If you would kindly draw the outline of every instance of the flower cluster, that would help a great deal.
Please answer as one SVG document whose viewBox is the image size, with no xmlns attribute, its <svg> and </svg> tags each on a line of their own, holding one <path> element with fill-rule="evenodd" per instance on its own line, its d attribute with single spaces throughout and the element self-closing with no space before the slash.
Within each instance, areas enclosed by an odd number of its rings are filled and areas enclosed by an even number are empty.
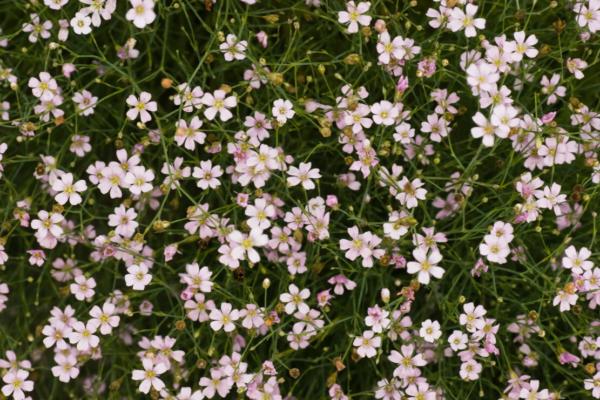
<svg viewBox="0 0 600 400">
<path fill-rule="evenodd" d="M 491 3 L 467 0 L 412 1 L 232 0 L 33 0 L 4 2 L 0 41 L 0 198 L 0 390 L 6 399 L 137 398 L 192 400 L 234 398 L 265 400 L 376 398 L 384 400 L 503 399 L 546 400 L 600 398 L 600 270 L 598 266 L 600 194 L 600 115 L 597 95 L 600 0 Z"/>
</svg>

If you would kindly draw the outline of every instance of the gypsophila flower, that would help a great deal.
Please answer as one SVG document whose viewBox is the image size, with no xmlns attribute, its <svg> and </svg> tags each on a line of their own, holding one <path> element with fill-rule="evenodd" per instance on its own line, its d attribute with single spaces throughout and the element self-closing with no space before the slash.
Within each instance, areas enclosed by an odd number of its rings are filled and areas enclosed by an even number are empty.
<svg viewBox="0 0 600 400">
<path fill-rule="evenodd" d="M 280 99 L 276 99 L 273 104 L 272 113 L 275 118 L 280 125 L 284 125 L 288 120 L 294 117 L 295 113 L 293 109 L 293 104 L 288 100 Z"/>
<path fill-rule="evenodd" d="M 359 24 L 363 26 L 368 26 L 370 23 L 372 18 L 367 15 L 363 15 L 369 10 L 371 3 L 369 2 L 359 2 L 357 5 L 353 0 L 346 2 L 346 11 L 342 11 L 338 12 L 338 21 L 342 24 L 348 24 L 348 33 L 354 33 L 358 32 Z"/>
<path fill-rule="evenodd" d="M 243 40 L 239 41 L 234 34 L 228 34 L 225 41 L 219 47 L 221 51 L 224 55 L 225 61 L 242 60 L 246 58 L 245 53 L 247 46 L 247 41 Z"/>
<path fill-rule="evenodd" d="M 485 19 L 481 18 L 474 18 L 479 6 L 472 4 L 466 4 L 464 11 L 461 7 L 453 7 L 448 19 L 448 28 L 454 32 L 465 30 L 465 37 L 472 37 L 476 36 L 476 29 L 485 29 Z"/>
<path fill-rule="evenodd" d="M 310 190 L 315 188 L 315 185 L 312 179 L 317 179 L 321 178 L 319 171 L 319 169 L 315 168 L 313 170 L 311 163 L 300 163 L 299 168 L 292 166 L 288 169 L 288 175 L 287 182 L 289 186 L 295 186 L 301 184 L 305 190 Z"/>
<path fill-rule="evenodd" d="M 78 194 L 87 190 L 87 186 L 84 180 L 78 180 L 74 182 L 73 174 L 69 173 L 66 173 L 54 179 L 52 183 L 52 190 L 58 192 L 55 197 L 55 199 L 59 204 L 63 205 L 68 202 L 72 205 L 76 205 L 82 203 L 82 198 L 80 194 Z"/>
<path fill-rule="evenodd" d="M 159 391 L 165 387 L 164 383 L 158 376 L 166 372 L 167 368 L 165 364 L 161 363 L 154 364 L 153 360 L 146 358 L 142 358 L 142 362 L 143 370 L 132 370 L 132 379 L 136 381 L 141 381 L 139 387 L 140 392 L 144 393 L 148 393 L 152 387 L 155 390 Z"/>
<path fill-rule="evenodd" d="M 140 29 L 145 27 L 150 24 L 155 20 L 156 16 L 154 9 L 155 4 L 154 0 L 129 0 L 131 7 L 127 12 L 125 16 L 127 20 L 132 21 L 135 26 Z"/>
<path fill-rule="evenodd" d="M 91 27 L 92 21 L 90 17 L 81 13 L 77 13 L 70 21 L 70 24 L 73 30 L 73 32 L 79 35 L 86 35 L 92 32 L 92 28 Z"/>
<path fill-rule="evenodd" d="M 442 259 L 441 254 L 436 250 L 429 252 L 421 247 L 418 247 L 413 250 L 413 256 L 415 260 L 407 263 L 407 272 L 414 274 L 418 274 L 417 277 L 418 281 L 423 284 L 429 284 L 431 276 L 438 279 L 442 277 L 445 271 L 437 265 Z"/>
<path fill-rule="evenodd" d="M 214 119 L 218 112 L 220 119 L 224 122 L 229 120 L 234 116 L 229 109 L 237 106 L 237 101 L 235 96 L 227 96 L 226 92 L 222 90 L 217 90 L 213 93 L 207 93 L 202 97 L 201 102 L 207 107 L 204 112 L 205 117 L 210 120 Z"/>
<path fill-rule="evenodd" d="M 151 101 L 151 94 L 147 92 L 141 92 L 139 98 L 133 95 L 131 95 L 127 98 L 126 102 L 131 108 L 128 110 L 127 115 L 128 118 L 133 121 L 139 118 L 142 123 L 149 122 L 152 118 L 150 112 L 157 112 L 157 104 L 155 101 Z"/>
</svg>

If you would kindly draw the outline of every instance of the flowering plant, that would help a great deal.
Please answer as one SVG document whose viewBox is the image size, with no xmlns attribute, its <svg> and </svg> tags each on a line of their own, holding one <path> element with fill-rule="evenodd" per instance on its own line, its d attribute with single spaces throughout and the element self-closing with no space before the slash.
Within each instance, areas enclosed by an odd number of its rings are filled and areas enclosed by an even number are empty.
<svg viewBox="0 0 600 400">
<path fill-rule="evenodd" d="M 371 398 L 388 400 L 600 398 L 600 274 L 598 237 L 600 202 L 600 119 L 598 97 L 600 0 L 506 2 L 459 0 L 414 1 L 232 0 L 26 0 L 4 2 L 0 38 L 0 211 L 0 389 L 4 397 L 15 399 L 192 399 L 233 398 L 264 399 Z"/>
</svg>

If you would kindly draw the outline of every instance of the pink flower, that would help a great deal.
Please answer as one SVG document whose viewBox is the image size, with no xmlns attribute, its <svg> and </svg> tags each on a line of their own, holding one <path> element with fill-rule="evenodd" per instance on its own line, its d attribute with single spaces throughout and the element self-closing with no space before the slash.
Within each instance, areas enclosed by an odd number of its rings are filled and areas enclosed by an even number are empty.
<svg viewBox="0 0 600 400">
<path fill-rule="evenodd" d="M 56 80 L 52 78 L 48 72 L 39 72 L 39 79 L 34 77 L 30 78 L 28 82 L 28 86 L 32 89 L 32 94 L 36 97 L 40 99 L 40 101 L 51 101 L 58 93 L 59 88 Z"/>
<path fill-rule="evenodd" d="M 448 18 L 448 28 L 454 32 L 465 30 L 465 37 L 472 37 L 476 36 L 476 29 L 484 29 L 486 21 L 482 18 L 474 18 L 479 6 L 471 4 L 466 4 L 464 12 L 461 7 L 453 7 Z"/>
<path fill-rule="evenodd" d="M 370 23 L 372 18 L 371 16 L 363 15 L 369 10 L 371 3 L 369 2 L 359 2 L 357 6 L 354 1 L 351 0 L 346 3 L 346 7 L 347 11 L 342 11 L 338 12 L 338 22 L 348 25 L 347 33 L 354 33 L 358 32 L 359 24 L 363 26 L 368 26 Z"/>
<path fill-rule="evenodd" d="M 313 164 L 309 163 L 300 163 L 299 168 L 292 166 L 289 168 L 287 182 L 289 186 L 295 186 L 299 184 L 306 190 L 311 190 L 315 188 L 315 184 L 313 183 L 312 179 L 317 179 L 321 178 L 321 174 L 319 173 L 319 169 L 315 168 L 311 168 Z"/>
<path fill-rule="evenodd" d="M 354 226 L 348 229 L 348 233 L 352 240 L 342 239 L 339 241 L 340 249 L 346 251 L 345 256 L 352 261 L 356 260 L 359 256 L 363 258 L 362 263 L 362 267 L 369 268 L 373 267 L 373 258 L 379 259 L 385 252 L 384 250 L 375 248 L 383 241 L 378 237 L 370 232 L 365 232 L 364 234 L 360 234 L 357 226 Z"/>
<path fill-rule="evenodd" d="M 375 335 L 373 331 L 368 330 L 363 332 L 362 336 L 357 336 L 353 341 L 353 346 L 357 348 L 357 354 L 361 357 L 372 358 L 377 354 L 377 350 L 375 350 L 381 346 L 381 338 Z"/>
<path fill-rule="evenodd" d="M 560 364 L 564 365 L 565 364 L 570 364 L 574 367 L 579 363 L 581 359 L 573 354 L 565 351 L 564 351 L 559 354 L 559 360 Z"/>
<path fill-rule="evenodd" d="M 69 337 L 70 343 L 76 345 L 77 349 L 82 352 L 89 351 L 90 349 L 98 347 L 99 343 L 99 337 L 94 334 L 98 328 L 97 322 L 90 320 L 85 324 L 79 321 L 74 322 L 72 328 L 74 329 L 70 332 Z"/>
<path fill-rule="evenodd" d="M 210 324 L 210 326 L 213 330 L 218 331 L 222 329 L 226 332 L 232 332 L 235 328 L 234 322 L 239 319 L 239 311 L 233 308 L 231 304 L 226 302 L 222 302 L 219 309 L 215 308 L 210 312 L 209 317 L 212 321 Z"/>
<path fill-rule="evenodd" d="M 181 119 L 177 122 L 175 135 L 174 139 L 178 146 L 182 146 L 189 150 L 195 150 L 196 144 L 204 144 L 206 136 L 206 134 L 199 130 L 203 124 L 201 120 L 195 115 L 188 124 L 185 120 Z"/>
<path fill-rule="evenodd" d="M 21 369 L 12 369 L 7 372 L 2 378 L 5 384 L 2 388 L 2 392 L 4 396 L 8 396 L 12 395 L 14 400 L 25 400 L 25 392 L 31 392 L 34 387 L 34 382 L 31 380 L 27 380 L 29 373 L 28 371 Z"/>
<path fill-rule="evenodd" d="M 82 301 L 89 299 L 93 297 L 95 293 L 94 289 L 96 286 L 96 282 L 94 278 L 87 279 L 84 275 L 79 275 L 74 278 L 75 282 L 70 285 L 70 290 L 77 300 Z"/>
<path fill-rule="evenodd" d="M 155 101 L 151 101 L 151 93 L 145 92 L 141 92 L 139 98 L 133 95 L 131 95 L 126 99 L 126 103 L 131 107 L 126 114 L 128 118 L 133 121 L 139 117 L 140 121 L 143 123 L 149 122 L 152 118 L 149 112 L 157 112 L 157 104 Z"/>
<path fill-rule="evenodd" d="M 134 166 L 125 176 L 124 181 L 128 188 L 131 193 L 135 195 L 140 195 L 141 193 L 145 193 L 150 192 L 153 188 L 152 182 L 155 177 L 154 173 L 151 169 L 147 169 L 142 166 Z"/>
<path fill-rule="evenodd" d="M 132 370 L 132 379 L 136 381 L 141 381 L 139 387 L 140 392 L 147 394 L 152 387 L 157 391 L 162 390 L 165 386 L 164 382 L 157 376 L 161 375 L 168 370 L 165 364 L 161 363 L 154 364 L 153 360 L 149 358 L 142 358 L 143 370 Z"/>
<path fill-rule="evenodd" d="M 260 31 L 256 34 L 256 38 L 260 45 L 264 48 L 266 48 L 268 45 L 268 36 L 264 31 Z"/>
<path fill-rule="evenodd" d="M 207 107 L 204 112 L 204 116 L 211 121 L 219 114 L 221 121 L 226 122 L 234 116 L 229 109 L 237 106 L 237 100 L 235 96 L 227 96 L 226 92 L 222 90 L 216 90 L 213 94 L 207 93 L 202 97 L 201 102 Z"/>
<path fill-rule="evenodd" d="M 223 171 L 219 165 L 213 166 L 211 161 L 210 160 L 206 161 L 200 161 L 200 167 L 194 167 L 193 171 L 192 176 L 198 179 L 197 184 L 198 187 L 205 190 L 209 188 L 214 189 L 221 185 L 221 184 L 218 178 L 223 175 Z"/>
<path fill-rule="evenodd" d="M 357 287 L 356 283 L 345 276 L 341 274 L 339 274 L 330 278 L 328 281 L 329 284 L 334 285 L 334 293 L 337 295 L 343 295 L 345 290 L 349 290 L 350 291 Z"/>
</svg>

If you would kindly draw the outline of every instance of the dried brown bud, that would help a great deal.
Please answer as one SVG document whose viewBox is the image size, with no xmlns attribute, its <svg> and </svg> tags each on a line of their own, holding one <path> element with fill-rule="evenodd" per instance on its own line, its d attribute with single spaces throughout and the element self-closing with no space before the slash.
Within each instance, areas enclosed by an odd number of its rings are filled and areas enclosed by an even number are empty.
<svg viewBox="0 0 600 400">
<path fill-rule="evenodd" d="M 534 310 L 533 310 L 528 313 L 529 320 L 536 321 L 538 317 L 538 313 Z"/>
<path fill-rule="evenodd" d="M 559 20 L 554 21 L 552 25 L 556 33 L 559 34 L 563 32 L 566 27 L 566 22 L 563 20 L 561 19 L 557 19 Z"/>
<path fill-rule="evenodd" d="M 336 357 L 335 359 L 334 357 L 333 363 L 337 371 L 339 372 L 345 369 L 345 366 L 343 362 L 341 357 Z"/>
<path fill-rule="evenodd" d="M 348 65 L 356 65 L 360 63 L 361 62 L 361 58 L 359 54 L 355 53 L 352 53 L 350 54 L 344 58 L 344 63 Z"/>
<path fill-rule="evenodd" d="M 293 368 L 289 370 L 289 374 L 293 379 L 297 379 L 300 375 L 300 370 L 297 368 Z"/>
<path fill-rule="evenodd" d="M 584 368 L 587 373 L 591 375 L 595 374 L 596 370 L 595 364 L 593 363 L 589 363 L 585 365 Z"/>
<path fill-rule="evenodd" d="M 284 80 L 283 74 L 275 72 L 274 72 L 267 74 L 267 77 L 270 83 L 276 86 L 283 84 Z"/>
<path fill-rule="evenodd" d="M 273 24 L 277 23 L 279 20 L 279 16 L 275 14 L 272 14 L 268 15 L 261 17 L 268 22 L 268 23 Z"/>
<path fill-rule="evenodd" d="M 328 127 L 321 127 L 319 131 L 322 136 L 326 138 L 331 136 L 331 129 Z"/>
</svg>

